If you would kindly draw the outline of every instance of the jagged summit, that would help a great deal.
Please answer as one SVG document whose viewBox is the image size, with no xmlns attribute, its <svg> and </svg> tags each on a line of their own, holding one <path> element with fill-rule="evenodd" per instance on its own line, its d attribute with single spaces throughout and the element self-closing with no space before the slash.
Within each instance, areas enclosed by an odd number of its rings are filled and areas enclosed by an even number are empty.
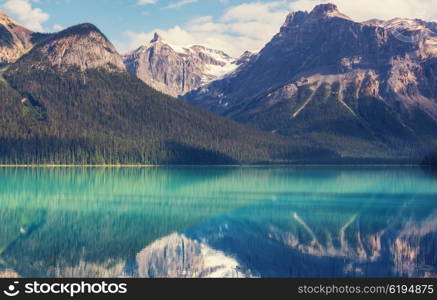
<svg viewBox="0 0 437 300">
<path fill-rule="evenodd" d="M 351 20 L 351 18 L 340 12 L 338 8 L 335 4 L 331 4 L 330 3 L 326 4 L 322 4 L 317 6 L 313 9 L 309 15 L 310 19 L 315 19 L 320 20 L 318 19 L 335 18 L 339 18 L 344 19 Z"/>
<path fill-rule="evenodd" d="M 286 27 L 292 24 L 302 24 L 305 20 L 308 15 L 308 13 L 303 11 L 296 11 L 292 12 L 288 15 L 284 24 L 282 27 Z"/>
<path fill-rule="evenodd" d="M 329 3 L 325 4 L 321 4 L 314 7 L 310 14 L 312 15 L 323 16 L 331 14 L 339 13 L 338 7 L 335 4 Z"/>
<path fill-rule="evenodd" d="M 329 4 L 321 4 L 316 6 L 311 12 L 303 11 L 293 11 L 288 15 L 284 24 L 282 27 L 288 27 L 297 25 L 301 25 L 305 23 L 312 23 L 321 21 L 325 20 L 329 20 L 333 18 L 346 19 L 344 20 L 352 21 L 352 19 L 346 15 L 340 12 L 338 8 L 335 4 L 327 3 Z"/>
<path fill-rule="evenodd" d="M 250 60 L 254 55 L 254 53 L 250 51 L 246 51 L 237 59 L 236 63 L 237 65 L 241 65 L 249 62 Z"/>
<path fill-rule="evenodd" d="M 164 40 L 161 35 L 160 35 L 156 32 L 155 31 L 153 39 L 149 42 L 151 43 L 162 42 Z"/>
</svg>

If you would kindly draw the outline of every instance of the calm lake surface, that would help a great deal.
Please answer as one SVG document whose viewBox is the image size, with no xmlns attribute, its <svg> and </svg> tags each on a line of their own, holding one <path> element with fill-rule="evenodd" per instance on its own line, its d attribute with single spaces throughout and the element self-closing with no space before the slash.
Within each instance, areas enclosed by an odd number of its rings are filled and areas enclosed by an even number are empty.
<svg viewBox="0 0 437 300">
<path fill-rule="evenodd" d="M 298 168 L 276 167 L 159 167 L 153 168 L 0 168 L 0 276 L 45 277 L 315 277 L 437 277 L 437 177 L 423 169 L 411 167 L 302 167 Z"/>
</svg>

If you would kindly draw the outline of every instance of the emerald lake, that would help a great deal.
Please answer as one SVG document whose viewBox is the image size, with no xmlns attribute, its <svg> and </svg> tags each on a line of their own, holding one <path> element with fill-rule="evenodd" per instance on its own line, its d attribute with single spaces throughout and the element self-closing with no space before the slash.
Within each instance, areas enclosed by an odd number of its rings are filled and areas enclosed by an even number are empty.
<svg viewBox="0 0 437 300">
<path fill-rule="evenodd" d="M 0 276 L 41 277 L 437 277 L 437 175 L 419 167 L 279 167 L 179 167 L 121 168 L 0 168 Z"/>
</svg>

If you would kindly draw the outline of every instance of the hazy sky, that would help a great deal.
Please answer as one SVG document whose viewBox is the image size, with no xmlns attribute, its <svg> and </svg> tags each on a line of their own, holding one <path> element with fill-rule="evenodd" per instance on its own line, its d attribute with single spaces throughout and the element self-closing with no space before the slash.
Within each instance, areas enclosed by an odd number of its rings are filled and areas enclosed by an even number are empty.
<svg viewBox="0 0 437 300">
<path fill-rule="evenodd" d="M 293 10 L 311 10 L 316 4 L 329 2 L 337 4 L 342 12 L 359 21 L 373 18 L 388 19 L 395 17 L 419 18 L 437 21 L 437 0 L 278 0 L 175 0 L 0 0 L 0 8 L 24 25 L 35 31 L 56 31 L 80 23 L 89 22 L 98 26 L 109 38 L 121 52 L 130 50 L 150 40 L 156 30 L 169 42 L 177 45 L 200 44 L 224 50 L 236 56 L 245 50 L 258 50 L 278 31 L 288 13 Z"/>
</svg>

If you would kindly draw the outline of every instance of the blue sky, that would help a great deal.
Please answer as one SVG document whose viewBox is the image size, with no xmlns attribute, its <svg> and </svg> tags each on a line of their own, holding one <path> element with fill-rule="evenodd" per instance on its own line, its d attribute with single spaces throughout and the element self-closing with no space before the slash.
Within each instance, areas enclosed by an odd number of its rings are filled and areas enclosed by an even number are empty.
<svg viewBox="0 0 437 300">
<path fill-rule="evenodd" d="M 151 39 L 153 32 L 157 31 L 169 42 L 180 45 L 201 44 L 224 50 L 235 56 L 246 50 L 258 50 L 276 33 L 290 11 L 299 9 L 308 10 L 325 0 L 0 0 L 0 8 L 29 28 L 36 31 L 56 31 L 79 23 L 90 22 L 96 25 L 105 33 L 121 52 L 131 50 Z M 437 21 L 437 0 L 330 0 L 338 5 L 341 11 L 358 20 L 374 18 L 388 19 L 395 17 L 416 17 Z"/>
</svg>

